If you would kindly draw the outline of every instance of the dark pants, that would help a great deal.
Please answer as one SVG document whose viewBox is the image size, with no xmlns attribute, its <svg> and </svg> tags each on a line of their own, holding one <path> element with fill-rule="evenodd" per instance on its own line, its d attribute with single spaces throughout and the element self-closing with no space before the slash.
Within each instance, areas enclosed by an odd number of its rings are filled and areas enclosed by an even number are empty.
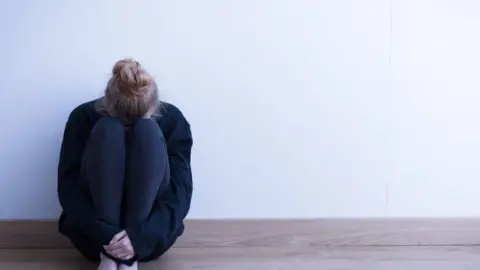
<svg viewBox="0 0 480 270">
<path fill-rule="evenodd" d="M 169 180 L 169 164 L 164 137 L 157 123 L 149 119 L 140 119 L 132 126 L 127 129 L 120 120 L 112 117 L 105 117 L 100 119 L 92 130 L 84 154 L 84 163 L 82 169 L 83 178 L 88 186 L 96 214 L 98 219 L 120 228 L 124 228 L 136 225 L 148 218 L 157 197 L 167 185 Z"/>
</svg>

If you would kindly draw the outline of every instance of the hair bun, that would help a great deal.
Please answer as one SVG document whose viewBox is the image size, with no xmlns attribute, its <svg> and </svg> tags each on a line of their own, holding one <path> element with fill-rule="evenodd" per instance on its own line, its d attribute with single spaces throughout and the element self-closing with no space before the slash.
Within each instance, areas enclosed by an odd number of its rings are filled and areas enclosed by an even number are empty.
<svg viewBox="0 0 480 270">
<path fill-rule="evenodd" d="M 142 68 L 140 64 L 136 61 L 132 59 L 124 59 L 117 62 L 114 66 L 112 72 L 113 76 L 122 87 L 118 87 L 121 89 L 127 91 L 131 94 L 139 94 L 138 92 L 143 88 L 150 86 L 154 83 L 152 76 Z"/>
</svg>

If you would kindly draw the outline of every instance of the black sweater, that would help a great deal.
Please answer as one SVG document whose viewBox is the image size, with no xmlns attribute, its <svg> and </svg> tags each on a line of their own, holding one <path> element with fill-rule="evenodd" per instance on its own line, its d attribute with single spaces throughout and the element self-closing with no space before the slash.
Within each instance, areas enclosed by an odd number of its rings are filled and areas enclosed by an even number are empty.
<svg viewBox="0 0 480 270">
<path fill-rule="evenodd" d="M 183 221 L 189 211 L 192 194 L 192 178 L 190 162 L 192 143 L 192 137 L 189 123 L 178 108 L 168 103 L 162 103 L 161 115 L 157 121 L 165 137 L 169 159 L 171 175 L 170 184 L 166 191 L 159 196 L 149 218 L 137 226 L 125 229 L 139 258 L 151 257 L 153 252 L 159 255 L 164 252 L 183 231 Z M 85 145 L 91 130 L 95 124 L 102 116 L 95 108 L 95 101 L 90 101 L 79 106 L 71 112 L 65 127 L 58 168 L 58 192 L 59 200 L 63 210 L 59 223 L 60 231 L 66 235 L 65 231 L 72 231 L 72 228 L 65 228 L 64 219 L 69 219 L 80 233 L 93 241 L 92 245 L 100 248 L 104 245 L 108 244 L 114 235 L 124 229 L 112 226 L 94 218 L 95 216 L 93 206 L 88 191 L 84 185 L 80 184 L 80 172 Z"/>
</svg>

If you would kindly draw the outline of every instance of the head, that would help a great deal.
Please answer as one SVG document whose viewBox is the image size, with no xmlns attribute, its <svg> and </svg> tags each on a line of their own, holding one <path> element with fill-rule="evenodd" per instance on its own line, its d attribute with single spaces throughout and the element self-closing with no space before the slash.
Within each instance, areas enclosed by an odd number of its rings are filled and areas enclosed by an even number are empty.
<svg viewBox="0 0 480 270">
<path fill-rule="evenodd" d="M 101 104 L 102 110 L 106 113 L 113 116 L 118 117 L 126 123 L 130 123 L 137 119 L 155 111 L 159 104 L 158 90 L 153 78 L 146 70 L 144 70 L 138 62 L 132 59 L 124 59 L 117 62 L 114 66 L 112 71 L 112 75 L 108 82 Z"/>
</svg>

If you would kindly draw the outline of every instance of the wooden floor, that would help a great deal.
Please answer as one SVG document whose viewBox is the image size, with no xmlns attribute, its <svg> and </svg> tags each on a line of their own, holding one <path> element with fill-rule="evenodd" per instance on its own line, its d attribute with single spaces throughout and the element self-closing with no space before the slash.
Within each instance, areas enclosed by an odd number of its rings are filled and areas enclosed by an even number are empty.
<svg viewBox="0 0 480 270">
<path fill-rule="evenodd" d="M 175 248 L 163 257 L 157 261 L 140 265 L 140 269 L 185 270 L 306 270 L 354 270 L 423 270 L 427 269 L 438 270 L 451 270 L 456 269 L 467 270 L 480 269 L 480 247 L 451 246 L 437 247 L 406 247 L 378 247 L 318 248 L 312 247 L 302 250 L 291 250 L 275 248 L 240 248 Z M 96 265 L 85 261 L 76 251 L 68 249 L 50 250 L 22 250 L 2 249 L 0 253 L 0 269 L 53 270 L 96 269 Z"/>
</svg>

